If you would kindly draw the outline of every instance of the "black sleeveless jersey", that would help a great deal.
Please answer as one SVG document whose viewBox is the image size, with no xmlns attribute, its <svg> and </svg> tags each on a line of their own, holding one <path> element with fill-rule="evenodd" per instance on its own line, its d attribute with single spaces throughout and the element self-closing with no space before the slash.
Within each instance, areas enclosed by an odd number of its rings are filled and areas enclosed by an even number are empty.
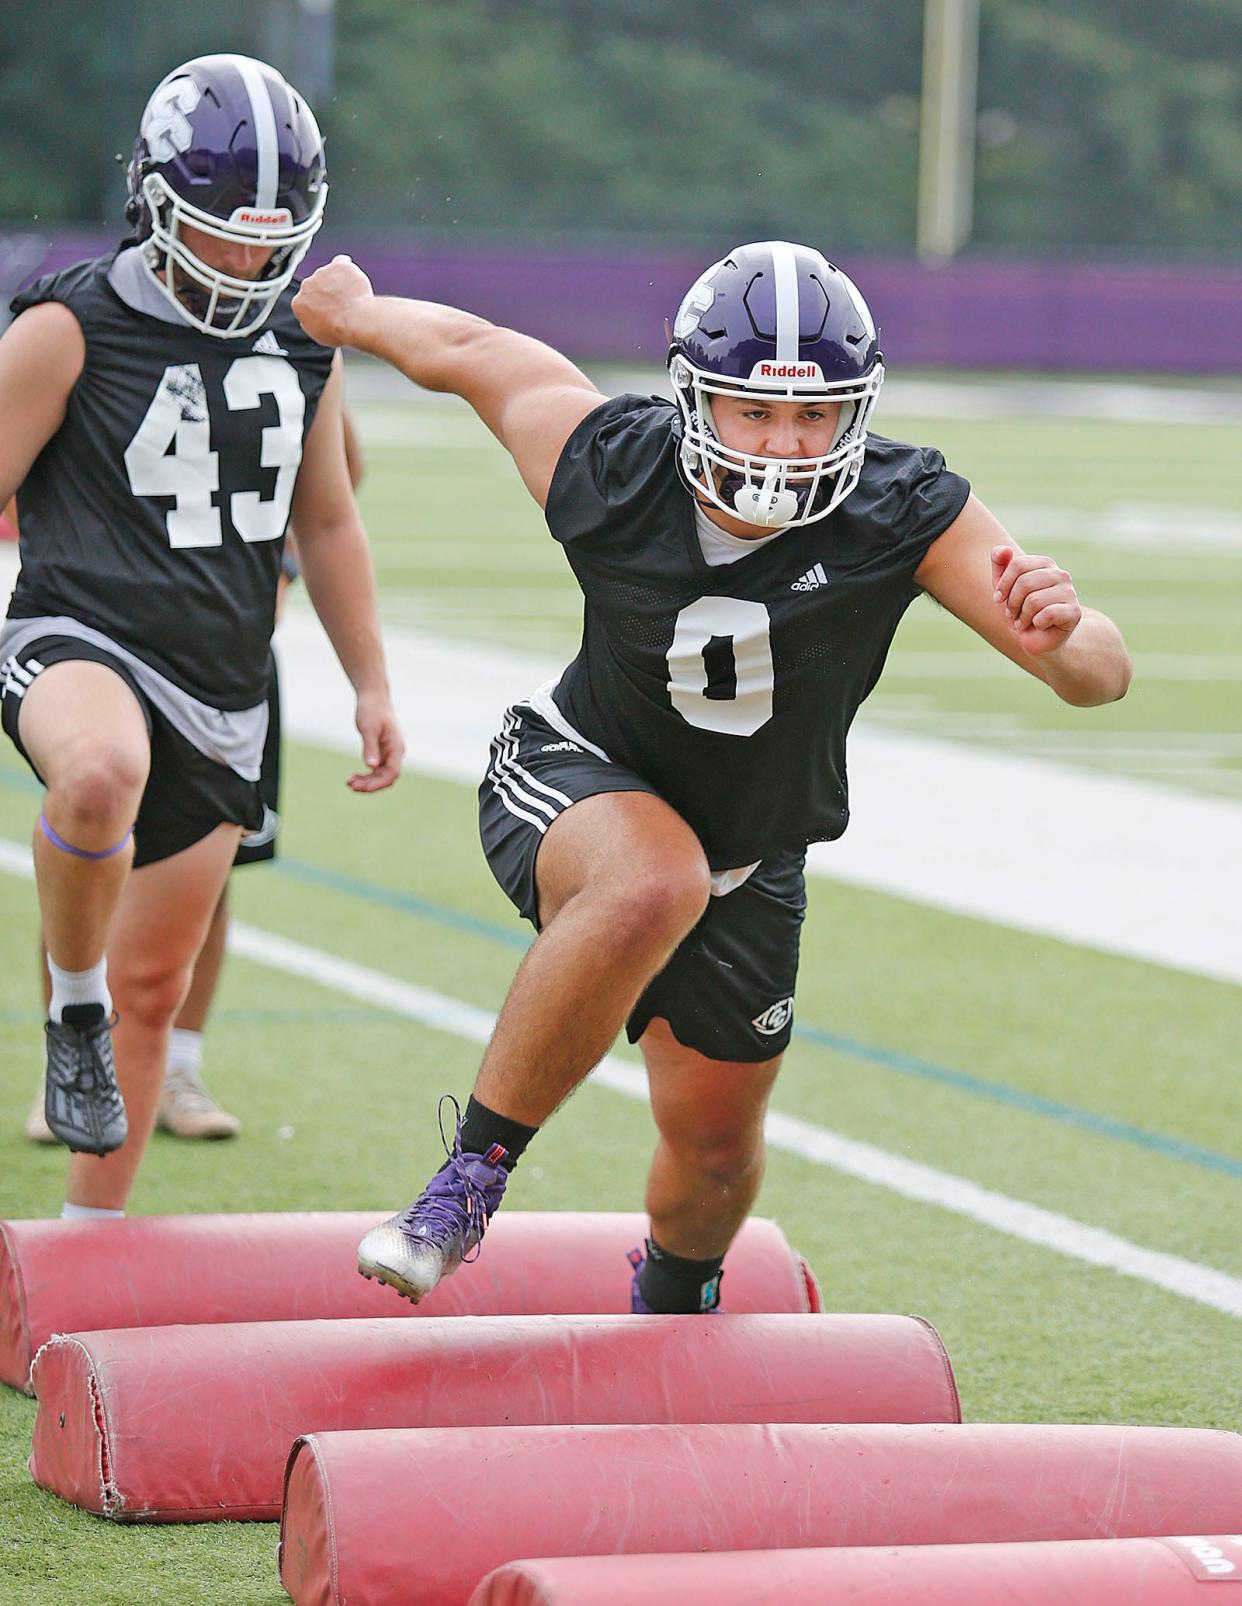
<svg viewBox="0 0 1242 1606">
<path fill-rule="evenodd" d="M 104 632 L 208 705 L 229 711 L 254 706 L 266 697 L 274 606 L 289 506 L 304 444 L 335 354 L 307 338 L 288 307 L 296 286 L 286 290 L 260 330 L 242 339 L 223 339 L 131 309 L 107 282 L 113 253 L 37 281 L 12 302 L 15 314 L 43 301 L 62 301 L 77 317 L 85 338 L 85 362 L 60 427 L 32 466 L 18 494 L 22 568 L 9 612 L 11 617 L 68 616 Z"/>
<path fill-rule="evenodd" d="M 736 867 L 843 833 L 848 819 L 845 744 L 852 718 L 879 678 L 896 626 L 919 589 L 912 577 L 930 546 L 962 510 L 970 488 L 935 452 L 870 435 L 857 487 L 833 513 L 813 524 L 794 528 L 729 564 L 710 568 L 703 557 L 694 522 L 694 505 L 675 468 L 681 425 L 671 403 L 625 394 L 593 410 L 569 438 L 554 474 L 546 509 L 550 531 L 563 545 L 585 598 L 582 648 L 552 693 L 557 706 L 575 730 L 653 785 L 697 832 L 713 869 Z"/>
</svg>

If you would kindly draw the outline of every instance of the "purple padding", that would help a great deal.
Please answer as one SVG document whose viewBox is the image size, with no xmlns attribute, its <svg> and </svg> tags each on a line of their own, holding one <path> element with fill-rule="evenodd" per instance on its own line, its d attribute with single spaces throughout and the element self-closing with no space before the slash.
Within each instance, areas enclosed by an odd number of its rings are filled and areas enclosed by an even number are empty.
<svg viewBox="0 0 1242 1606">
<path fill-rule="evenodd" d="M 1158 264 L 967 261 L 935 270 L 909 260 L 849 253 L 838 263 L 856 280 L 876 317 L 889 365 L 1234 374 L 1242 368 L 1242 270 Z M 330 225 L 307 259 L 306 271 L 345 249 L 369 272 L 378 291 L 448 302 L 534 335 L 581 359 L 664 363 L 664 319 L 672 319 L 685 290 L 714 254 L 714 244 L 698 252 L 575 252 L 559 248 L 465 249 L 374 241 L 338 234 Z M 50 237 L 42 273 L 109 249 L 115 236 L 78 231 Z"/>
</svg>

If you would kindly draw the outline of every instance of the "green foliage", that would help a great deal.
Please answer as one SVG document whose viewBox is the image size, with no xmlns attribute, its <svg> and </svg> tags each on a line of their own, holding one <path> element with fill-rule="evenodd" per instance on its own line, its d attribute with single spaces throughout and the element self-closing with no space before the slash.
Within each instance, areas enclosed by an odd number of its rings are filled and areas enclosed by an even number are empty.
<svg viewBox="0 0 1242 1606">
<path fill-rule="evenodd" d="M 981 151 L 978 169 L 976 240 L 1033 242 L 1052 247 L 1130 245 L 1165 254 L 1236 248 L 1238 212 L 1242 199 L 1242 74 L 1239 70 L 1242 12 L 1224 3 L 1194 5 L 1196 28 L 1183 27 L 1184 14 L 1139 4 L 1081 6 L 1066 0 L 991 0 L 983 7 L 979 105 L 1004 108 L 1014 120 L 1013 140 Z"/>
<path fill-rule="evenodd" d="M 795 211 L 837 240 L 861 239 L 859 218 L 869 236 L 900 244 L 913 206 L 914 144 L 908 128 L 873 128 L 858 97 L 830 97 L 812 82 L 803 91 L 774 65 L 797 57 L 762 45 L 755 21 L 723 15 L 710 27 L 682 7 L 673 23 L 677 48 L 641 4 L 627 3 L 587 28 L 578 8 L 541 1 L 464 0 L 449 10 L 395 9 L 389 0 L 347 0 L 339 19 L 341 99 L 327 113 L 338 221 L 375 222 L 375 194 L 384 195 L 383 220 L 398 227 L 572 231 L 578 237 L 618 232 L 760 234 L 790 227 Z M 826 23 L 809 27 L 827 53 Z M 401 75 L 385 69 L 392 59 L 408 66 Z M 347 82 L 364 90 L 346 98 Z"/>
<path fill-rule="evenodd" d="M 47 0 L 37 6 L 10 7 L 5 18 L 4 52 L 0 54 L 0 217 L 26 224 L 70 221 L 117 222 L 124 208 L 124 179 L 113 158 L 119 151 L 129 158 L 144 102 L 164 74 L 180 61 L 211 50 L 257 51 L 253 7 L 240 0 L 214 0 L 209 11 L 169 7 L 154 0 Z"/>
<path fill-rule="evenodd" d="M 840 6 L 781 0 L 741 8 L 716 1 L 581 0 L 337 0 L 335 94 L 317 108 L 329 140 L 334 222 L 353 228 L 475 237 L 535 234 L 579 241 L 622 234 L 685 242 L 781 233 L 831 239 L 834 249 L 908 249 L 913 245 L 923 7 L 919 0 Z M 1167 254 L 1235 251 L 1242 181 L 1242 14 L 1234 0 L 1198 0 L 1182 11 L 1129 0 L 983 0 L 981 28 L 975 248 L 1021 251 L 1133 249 Z M 0 217 L 20 223 L 117 218 L 123 192 L 110 156 L 129 146 L 145 95 L 171 64 L 197 52 L 232 48 L 269 56 L 292 75 L 294 0 L 222 0 L 207 11 L 156 6 L 155 0 L 51 0 L 13 17 L 0 70 Z"/>
</svg>

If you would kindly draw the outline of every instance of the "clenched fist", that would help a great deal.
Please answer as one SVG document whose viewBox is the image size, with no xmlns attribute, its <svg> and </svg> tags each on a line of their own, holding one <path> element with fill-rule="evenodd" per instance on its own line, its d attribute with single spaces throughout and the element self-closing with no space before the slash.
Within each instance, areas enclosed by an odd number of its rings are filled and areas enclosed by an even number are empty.
<svg viewBox="0 0 1242 1606">
<path fill-rule="evenodd" d="M 351 328 L 361 308 L 375 298 L 368 276 L 346 255 L 337 255 L 331 262 L 315 271 L 301 286 L 291 305 L 295 315 L 308 335 L 323 346 L 352 345 Z"/>
<path fill-rule="evenodd" d="M 1038 657 L 1054 651 L 1067 641 L 1082 619 L 1082 609 L 1070 575 L 1047 556 L 1022 554 L 1007 546 L 997 546 L 991 552 L 994 600 L 1003 607 L 1009 625 L 1023 650 L 1029 655 Z"/>
</svg>

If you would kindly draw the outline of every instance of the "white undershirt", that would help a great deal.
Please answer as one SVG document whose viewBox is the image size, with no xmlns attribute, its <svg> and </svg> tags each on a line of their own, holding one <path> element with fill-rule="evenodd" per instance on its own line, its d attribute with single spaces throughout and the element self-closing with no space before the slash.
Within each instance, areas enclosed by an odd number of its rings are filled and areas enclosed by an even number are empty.
<svg viewBox="0 0 1242 1606">
<path fill-rule="evenodd" d="M 694 507 L 695 525 L 703 558 L 709 567 L 723 566 L 735 562 L 775 541 L 784 533 L 783 529 L 776 530 L 772 534 L 751 539 L 734 536 L 714 523 L 700 504 L 696 502 Z"/>
</svg>

